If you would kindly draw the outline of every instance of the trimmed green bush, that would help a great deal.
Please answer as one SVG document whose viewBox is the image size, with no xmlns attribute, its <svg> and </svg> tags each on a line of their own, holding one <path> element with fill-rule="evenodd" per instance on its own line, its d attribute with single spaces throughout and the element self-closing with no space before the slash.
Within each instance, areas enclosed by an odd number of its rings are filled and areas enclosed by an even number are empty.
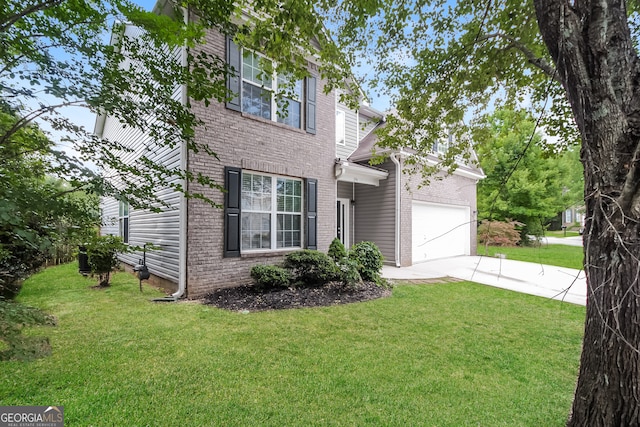
<svg viewBox="0 0 640 427">
<path fill-rule="evenodd" d="M 312 250 L 301 250 L 287 254 L 284 263 L 284 267 L 292 271 L 293 279 L 297 285 L 306 286 L 322 285 L 326 283 L 337 279 L 338 275 L 338 267 L 328 255 L 318 251 Z"/>
<path fill-rule="evenodd" d="M 340 263 L 340 261 L 347 257 L 347 252 L 344 245 L 338 238 L 334 238 L 328 250 L 328 254 L 336 263 Z"/>
<path fill-rule="evenodd" d="M 338 263 L 339 275 L 339 280 L 346 286 L 353 286 L 363 281 L 358 270 L 359 263 L 352 259 L 344 258 Z"/>
<path fill-rule="evenodd" d="M 290 286 L 291 275 L 290 271 L 275 265 L 257 265 L 251 268 L 251 276 L 255 281 L 258 286 L 266 289 L 284 287 Z"/>
<path fill-rule="evenodd" d="M 372 242 L 364 241 L 354 245 L 349 252 L 349 258 L 357 262 L 359 272 L 363 280 L 370 281 L 376 281 L 379 277 L 383 264 L 383 255 L 377 246 Z"/>
</svg>

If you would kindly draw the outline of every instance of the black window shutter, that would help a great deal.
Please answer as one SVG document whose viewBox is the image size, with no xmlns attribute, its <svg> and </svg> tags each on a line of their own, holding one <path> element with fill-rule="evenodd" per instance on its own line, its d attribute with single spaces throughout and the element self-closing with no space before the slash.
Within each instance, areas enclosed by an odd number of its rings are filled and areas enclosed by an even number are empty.
<svg viewBox="0 0 640 427">
<path fill-rule="evenodd" d="M 311 134 L 316 134 L 316 108 L 317 90 L 316 86 L 317 78 L 311 76 L 306 78 L 306 131 Z"/>
<path fill-rule="evenodd" d="M 241 52 L 239 48 L 235 43 L 231 37 L 227 36 L 226 39 L 226 56 L 227 64 L 235 70 L 235 74 L 227 74 L 227 87 L 228 91 L 233 97 L 227 101 L 226 106 L 228 108 L 237 111 L 241 111 L 241 86 L 242 82 L 240 76 L 242 63 Z"/>
<path fill-rule="evenodd" d="M 317 198 L 318 194 L 317 183 L 317 179 L 308 178 L 306 181 L 306 248 L 316 250 L 317 248 Z"/>
<path fill-rule="evenodd" d="M 241 209 L 241 169 L 234 167 L 225 167 L 225 190 L 224 229 L 224 257 L 240 257 L 240 231 Z"/>
</svg>

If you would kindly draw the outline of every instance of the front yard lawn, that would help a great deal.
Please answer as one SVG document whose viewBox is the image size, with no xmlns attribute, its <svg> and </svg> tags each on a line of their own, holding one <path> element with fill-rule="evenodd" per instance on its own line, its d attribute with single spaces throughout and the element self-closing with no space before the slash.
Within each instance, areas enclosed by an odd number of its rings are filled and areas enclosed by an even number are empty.
<svg viewBox="0 0 640 427">
<path fill-rule="evenodd" d="M 478 255 L 495 256 L 496 253 L 504 254 L 510 259 L 557 266 L 577 269 L 579 270 L 583 268 L 583 248 L 574 246 L 554 244 L 542 245 L 538 247 L 531 246 L 517 247 L 505 247 L 489 246 L 487 252 L 484 245 L 478 245 Z"/>
<path fill-rule="evenodd" d="M 113 276 L 113 287 L 103 290 L 89 289 L 95 281 L 78 276 L 75 264 L 47 269 L 26 282 L 19 299 L 22 303 L 38 307 L 57 317 L 57 326 L 27 327 L 24 334 L 49 336 L 53 355 L 31 362 L 0 362 L 0 395 L 2 405 L 64 405 L 66 425 L 127 426 L 290 425 L 562 426 L 569 411 L 577 373 L 585 308 L 466 282 L 432 285 L 398 285 L 391 297 L 362 303 L 321 308 L 242 313 L 226 311 L 192 302 L 153 303 L 148 300 L 161 294 L 147 286 L 140 295 L 136 278 L 123 272 Z"/>
</svg>

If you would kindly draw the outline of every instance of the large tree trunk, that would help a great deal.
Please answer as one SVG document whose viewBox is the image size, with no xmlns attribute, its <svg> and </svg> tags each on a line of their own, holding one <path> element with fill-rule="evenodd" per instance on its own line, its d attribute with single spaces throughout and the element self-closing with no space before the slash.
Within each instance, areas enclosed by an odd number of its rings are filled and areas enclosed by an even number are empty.
<svg viewBox="0 0 640 427">
<path fill-rule="evenodd" d="M 640 195 L 640 71 L 637 53 L 633 47 L 627 21 L 625 1 L 619 0 L 534 0 L 540 31 L 558 69 L 558 75 L 564 86 L 582 137 L 581 155 L 585 170 L 586 231 L 584 237 L 585 270 L 587 277 L 587 309 L 580 369 L 569 426 L 640 426 Z"/>
</svg>

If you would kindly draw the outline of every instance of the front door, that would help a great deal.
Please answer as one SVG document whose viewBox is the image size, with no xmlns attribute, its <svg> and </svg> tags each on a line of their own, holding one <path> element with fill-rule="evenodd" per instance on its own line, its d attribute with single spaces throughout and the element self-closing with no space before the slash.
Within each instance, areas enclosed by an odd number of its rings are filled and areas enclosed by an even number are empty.
<svg viewBox="0 0 640 427">
<path fill-rule="evenodd" d="M 350 199 L 339 198 L 337 201 L 337 231 L 336 235 L 344 245 L 347 250 L 350 246 Z"/>
</svg>

